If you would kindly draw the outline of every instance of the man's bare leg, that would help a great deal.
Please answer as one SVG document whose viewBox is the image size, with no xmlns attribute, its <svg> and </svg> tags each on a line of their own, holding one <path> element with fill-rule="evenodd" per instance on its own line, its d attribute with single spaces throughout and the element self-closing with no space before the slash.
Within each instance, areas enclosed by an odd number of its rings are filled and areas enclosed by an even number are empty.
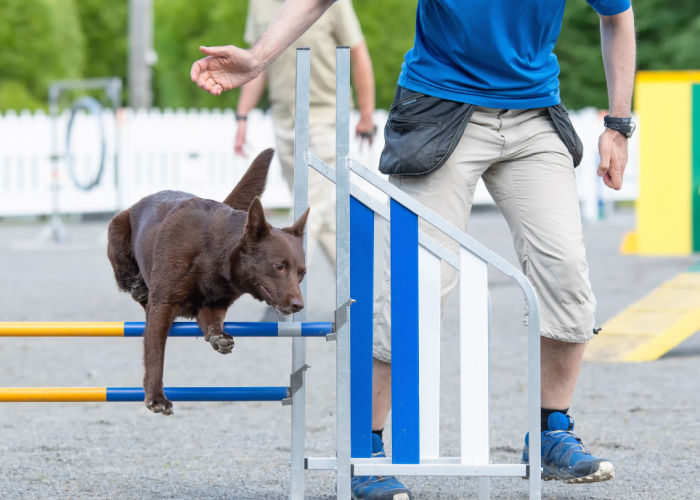
<svg viewBox="0 0 700 500">
<path fill-rule="evenodd" d="M 391 364 L 379 360 L 375 358 L 373 360 L 373 397 L 372 404 L 373 408 L 372 415 L 372 431 L 378 431 L 383 429 L 389 412 L 391 408 Z"/>
<path fill-rule="evenodd" d="M 544 337 L 541 337 L 541 407 L 551 409 L 564 410 L 569 408 L 580 370 L 586 343 L 567 343 Z"/>
</svg>

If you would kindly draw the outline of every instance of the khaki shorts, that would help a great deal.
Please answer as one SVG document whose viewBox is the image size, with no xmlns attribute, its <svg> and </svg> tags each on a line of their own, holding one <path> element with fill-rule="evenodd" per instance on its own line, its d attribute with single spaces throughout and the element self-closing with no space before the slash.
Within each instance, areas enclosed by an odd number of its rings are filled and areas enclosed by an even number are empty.
<svg viewBox="0 0 700 500">
<path fill-rule="evenodd" d="M 431 173 L 420 176 L 391 176 L 390 181 L 461 230 L 466 231 L 477 181 L 481 178 L 508 223 L 523 272 L 536 289 L 540 303 L 541 335 L 561 341 L 577 343 L 589 341 L 592 336 L 596 303 L 591 289 L 583 241 L 580 212 L 572 158 L 553 126 L 546 109 L 518 110 L 502 110 L 477 107 L 456 148 L 444 165 Z M 391 359 L 390 307 L 390 265 L 387 257 L 381 293 L 376 295 L 374 309 L 374 357 L 389 363 Z M 452 267 L 442 263 L 442 298 L 457 285 L 458 274 Z M 421 222 L 421 230 L 456 254 L 458 247 L 456 243 L 439 231 Z"/>
</svg>

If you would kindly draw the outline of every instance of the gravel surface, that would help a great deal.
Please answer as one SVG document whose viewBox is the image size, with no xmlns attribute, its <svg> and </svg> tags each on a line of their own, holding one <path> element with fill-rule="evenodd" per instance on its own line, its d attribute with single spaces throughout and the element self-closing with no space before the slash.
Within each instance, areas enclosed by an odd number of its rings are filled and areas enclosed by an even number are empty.
<svg viewBox="0 0 700 500">
<path fill-rule="evenodd" d="M 162 499 L 283 499 L 288 491 L 290 410 L 275 403 L 174 403 L 175 414 L 170 417 L 149 413 L 141 404 L 6 404 L 0 407 L 0 499 Z M 700 336 L 695 335 L 656 362 L 639 364 L 585 364 L 572 406 L 578 433 L 593 453 L 613 460 L 618 476 L 610 482 L 588 485 L 543 484 L 544 499 L 700 499 L 698 450 L 700 395 L 698 388 Z M 106 219 L 66 225 L 70 241 L 62 246 L 36 239 L 43 225 L 0 221 L 0 321 L 143 321 L 143 310 L 125 294 L 117 291 L 106 255 Z M 0 355 L 0 386 L 140 386 L 142 372 L 140 339 L 75 339 L 4 339 Z M 490 275 L 495 324 L 492 339 L 492 461 L 519 463 L 526 423 L 526 331 L 522 324 L 522 297 L 516 286 L 493 270 Z M 167 385 L 288 385 L 292 343 L 287 339 L 238 339 L 233 353 L 222 357 L 200 339 L 180 338 L 168 342 L 164 379 Z M 624 232 L 634 228 L 633 214 L 624 212 L 585 228 L 592 282 L 599 302 L 598 320 L 600 324 L 666 280 L 697 262 L 693 257 L 663 258 L 619 256 L 618 247 Z M 335 344 L 311 338 L 308 342 L 307 456 L 333 456 L 335 433 Z M 457 299 L 451 295 L 443 332 L 441 451 L 445 455 L 458 455 L 457 357 Z M 331 320 L 334 292 L 333 269 L 320 252 L 312 252 L 309 278 L 308 321 Z M 475 479 L 406 477 L 415 499 L 465 499 L 477 497 Z M 472 219 L 470 234 L 513 262 L 514 254 L 506 225 L 494 210 L 476 210 Z M 307 498 L 334 499 L 334 477 L 329 471 L 306 472 Z M 229 310 L 228 320 L 259 321 L 267 313 L 264 305 L 245 296 Z M 492 498 L 516 499 L 527 498 L 527 483 L 519 479 L 493 479 Z"/>
</svg>

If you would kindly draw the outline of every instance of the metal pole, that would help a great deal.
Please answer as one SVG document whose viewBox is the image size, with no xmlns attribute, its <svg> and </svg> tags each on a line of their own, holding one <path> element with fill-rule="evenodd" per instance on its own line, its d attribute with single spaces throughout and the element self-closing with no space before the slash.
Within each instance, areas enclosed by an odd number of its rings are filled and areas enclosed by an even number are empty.
<svg viewBox="0 0 700 500">
<path fill-rule="evenodd" d="M 136 108 L 150 107 L 152 103 L 151 80 L 151 71 L 150 66 L 155 63 L 156 57 L 153 47 L 153 15 L 152 0 L 129 0 L 129 41 L 128 74 L 129 102 L 131 107 Z"/>
<path fill-rule="evenodd" d="M 528 339 L 529 348 L 528 361 L 529 412 L 529 491 L 531 500 L 541 500 L 541 426 L 540 409 L 541 405 L 540 382 L 540 325 L 539 302 L 533 290 L 525 290 L 528 307 L 528 324 L 529 328 Z"/>
<path fill-rule="evenodd" d="M 120 78 L 112 78 L 107 88 L 107 92 L 112 103 L 114 115 L 114 158 L 113 162 L 114 170 L 115 202 L 115 210 L 121 210 L 122 206 L 122 196 L 120 178 L 120 166 L 121 144 L 121 131 L 122 123 L 120 115 L 121 111 L 121 103 L 122 83 Z"/>
<path fill-rule="evenodd" d="M 306 209 L 308 204 L 308 179 L 307 154 L 309 146 L 310 62 L 310 52 L 308 48 L 299 48 L 296 53 L 296 92 L 295 115 L 294 172 L 294 220 L 298 219 Z M 304 496 L 305 422 L 305 388 L 306 344 L 304 338 L 294 338 L 292 348 L 292 374 L 299 372 L 301 386 L 292 396 L 291 464 L 290 495 L 292 500 L 303 500 Z M 294 322 L 303 322 L 306 318 L 306 309 L 293 315 Z M 304 302 L 307 303 L 307 280 L 303 280 L 300 286 Z M 303 244 L 306 255 L 307 239 L 305 234 Z"/>
<path fill-rule="evenodd" d="M 342 324 L 337 324 L 337 442 L 337 499 L 347 499 L 351 498 L 351 468 L 350 464 L 351 438 L 350 415 L 350 319 L 347 309 L 350 303 L 350 182 L 348 160 L 350 130 L 349 126 L 350 88 L 350 47 L 337 47 L 336 53 L 336 235 L 336 314 L 341 313 L 341 309 L 345 307 L 346 319 Z"/>
<path fill-rule="evenodd" d="M 491 377 L 491 351 L 492 339 L 491 335 L 493 322 L 492 309 L 492 301 L 490 292 L 487 291 L 487 299 L 488 311 L 487 315 L 488 321 L 487 336 L 488 334 L 488 358 L 487 363 L 488 371 L 487 375 L 488 385 L 489 388 L 493 387 Z M 478 496 L 479 500 L 490 500 L 491 478 L 488 476 L 478 478 Z M 489 409 L 488 413 L 490 418 L 490 402 L 489 405 Z M 490 456 L 490 451 L 489 454 L 489 463 L 491 463 Z"/>
<path fill-rule="evenodd" d="M 60 185 L 59 174 L 59 168 L 58 135 L 59 106 L 58 102 L 61 91 L 60 85 L 56 84 L 51 84 L 49 91 L 49 108 L 51 119 L 51 134 L 52 152 L 51 157 L 52 167 L 51 171 L 52 211 L 50 221 L 47 229 L 55 242 L 60 243 L 66 241 L 67 237 L 66 231 L 60 217 L 59 208 Z M 47 234 L 43 230 L 41 234 Z"/>
</svg>

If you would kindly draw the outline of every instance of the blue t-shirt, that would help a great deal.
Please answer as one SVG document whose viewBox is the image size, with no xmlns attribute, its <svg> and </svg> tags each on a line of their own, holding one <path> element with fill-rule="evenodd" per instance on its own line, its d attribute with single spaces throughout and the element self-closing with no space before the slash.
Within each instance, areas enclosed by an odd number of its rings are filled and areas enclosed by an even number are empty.
<svg viewBox="0 0 700 500">
<path fill-rule="evenodd" d="M 561 29 L 565 0 L 419 0 L 417 11 L 414 47 L 406 53 L 398 84 L 411 90 L 450 100 L 494 108 L 519 109 L 551 106 L 559 103 L 559 65 L 553 50 Z M 630 8 L 630 0 L 586 0 L 600 15 L 615 15 Z"/>
</svg>

